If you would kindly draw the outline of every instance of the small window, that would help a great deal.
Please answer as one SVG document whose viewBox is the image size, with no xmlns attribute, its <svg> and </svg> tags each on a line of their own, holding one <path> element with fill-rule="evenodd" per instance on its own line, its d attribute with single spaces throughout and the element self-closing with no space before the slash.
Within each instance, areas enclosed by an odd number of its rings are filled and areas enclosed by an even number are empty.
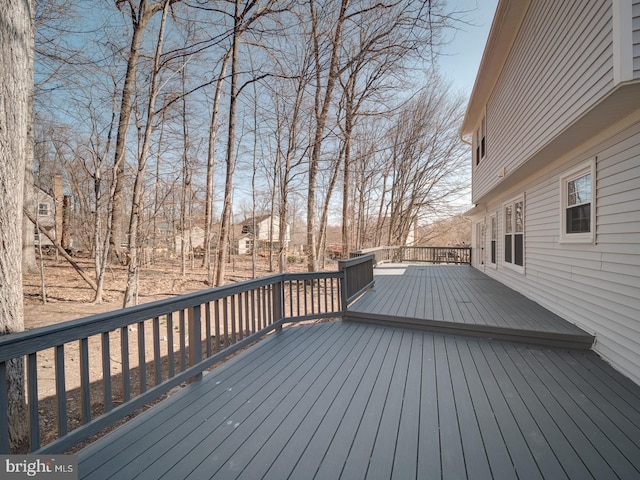
<svg viewBox="0 0 640 480">
<path fill-rule="evenodd" d="M 49 204 L 47 203 L 39 203 L 38 206 L 38 216 L 49 216 Z"/>
<path fill-rule="evenodd" d="M 482 159 L 486 156 L 486 115 L 483 115 L 480 124 L 476 130 L 473 137 L 474 141 L 474 150 L 475 164 L 478 165 Z"/>
<path fill-rule="evenodd" d="M 594 238 L 595 222 L 594 194 L 595 162 L 591 161 L 569 172 L 560 178 L 562 199 L 561 210 L 561 240 L 565 242 L 592 242 Z"/>
<path fill-rule="evenodd" d="M 505 265 L 512 267 L 519 271 L 523 271 L 524 267 L 524 198 L 520 197 L 510 202 L 504 204 L 504 259 Z"/>
<path fill-rule="evenodd" d="M 495 266 L 497 262 L 497 234 L 498 236 L 497 218 L 495 214 L 490 217 L 490 263 Z"/>
</svg>

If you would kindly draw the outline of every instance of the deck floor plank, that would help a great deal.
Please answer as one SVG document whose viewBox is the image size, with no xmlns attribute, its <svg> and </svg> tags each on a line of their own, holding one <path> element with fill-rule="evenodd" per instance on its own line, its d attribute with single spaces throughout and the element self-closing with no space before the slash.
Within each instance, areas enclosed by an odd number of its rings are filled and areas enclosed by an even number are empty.
<svg viewBox="0 0 640 480">
<path fill-rule="evenodd" d="M 298 384 L 313 375 L 320 359 L 325 355 L 331 356 L 340 349 L 340 342 L 348 340 L 352 334 L 348 330 L 341 335 L 334 334 L 319 348 L 315 348 L 299 365 L 291 367 L 291 372 L 286 372 L 287 366 L 283 365 L 285 372 L 276 370 L 265 373 L 266 387 L 252 389 L 251 393 L 238 399 L 237 394 L 231 394 L 226 400 L 223 410 L 216 415 L 218 424 L 211 427 L 207 423 L 203 423 L 189 434 L 189 443 L 195 443 L 193 448 L 184 452 L 184 456 L 169 469 L 157 468 L 147 473 L 148 478 L 168 479 L 185 478 L 191 475 L 195 478 L 202 478 L 203 469 L 212 473 L 211 478 L 221 469 L 233 471 L 236 467 L 226 461 L 230 450 L 235 451 L 249 436 L 262 434 L 259 428 L 280 405 L 288 401 L 289 396 Z M 215 456 L 210 455 L 211 450 L 217 451 Z"/>
<path fill-rule="evenodd" d="M 532 392 L 547 409 L 562 432 L 573 431 L 572 438 L 581 440 L 579 444 L 575 439 L 571 445 L 567 445 L 562 448 L 554 448 L 557 454 L 562 455 L 565 462 L 569 456 L 573 456 L 575 448 L 594 478 L 609 478 L 615 476 L 610 467 L 602 467 L 606 464 L 617 466 L 618 471 L 622 473 L 624 478 L 630 478 L 638 472 L 621 451 L 628 445 L 629 441 L 622 431 L 611 422 L 610 418 L 585 397 L 583 391 L 579 389 L 559 370 L 555 369 L 551 372 L 545 366 L 544 355 L 536 356 L 534 360 L 522 358 L 520 353 L 507 346 L 503 346 L 509 355 L 508 363 L 513 368 L 524 368 L 525 364 L 529 370 L 533 385 Z M 577 479 L 577 472 L 569 476 Z M 604 462 L 598 460 L 600 456 Z"/>
<path fill-rule="evenodd" d="M 397 425 L 398 431 L 397 442 L 393 447 L 395 451 L 390 478 L 398 480 L 409 478 L 416 478 L 417 472 L 417 467 L 419 432 L 421 409 L 421 383 L 413 380 L 422 376 L 422 349 L 423 337 L 412 331 L 410 341 L 409 356 L 403 394 L 401 402 L 400 418 Z"/>
<path fill-rule="evenodd" d="M 386 266 L 375 270 L 375 287 L 349 307 L 345 319 L 378 324 L 395 324 L 400 326 L 448 333 L 487 336 L 513 341 L 520 341 L 558 346 L 590 348 L 594 337 L 560 317 L 474 268 L 462 266 L 403 265 L 396 268 Z"/>
<path fill-rule="evenodd" d="M 486 449 L 477 448 L 478 445 L 483 445 L 482 433 L 479 427 L 478 413 L 474 407 L 467 377 L 463 374 L 452 374 L 451 378 L 458 420 L 460 427 L 460 436 L 466 464 L 470 464 L 474 466 L 473 472 L 466 472 L 466 476 L 481 479 L 491 479 L 492 477 Z M 450 342 L 447 346 L 447 357 L 449 361 L 449 368 L 454 372 L 464 372 L 465 367 L 461 353 L 456 342 Z"/>
<path fill-rule="evenodd" d="M 362 416 L 348 449 L 348 455 L 345 460 L 340 477 L 352 479 L 365 478 L 368 471 L 370 461 L 380 429 L 380 422 L 385 410 L 387 396 L 394 377 L 394 367 L 399 353 L 400 355 L 403 332 L 398 330 L 393 333 L 391 340 L 385 353 L 381 367 L 376 377 L 369 380 L 373 383 L 370 395 L 366 402 Z M 392 432 L 384 431 L 385 434 L 395 436 Z M 390 403 L 389 407 L 394 408 Z M 321 469 L 319 473 L 323 474 Z"/>
<path fill-rule="evenodd" d="M 193 431 L 216 415 L 228 416 L 252 394 L 252 390 L 261 390 L 269 385 L 267 373 L 282 370 L 281 365 L 288 365 L 292 365 L 300 359 L 309 355 L 309 350 L 320 345 L 334 333 L 329 329 L 319 332 L 318 338 L 296 335 L 303 332 L 293 332 L 288 340 L 296 344 L 295 348 L 276 348 L 274 352 L 265 349 L 259 356 L 248 361 L 240 357 L 226 364 L 216 372 L 216 384 L 211 388 L 191 389 L 178 392 L 174 397 L 174 401 L 167 403 L 163 415 L 141 415 L 127 424 L 128 427 L 117 442 L 98 447 L 92 445 L 85 450 L 87 461 L 96 471 L 113 458 L 117 458 L 118 474 L 131 478 L 136 474 L 153 465 L 155 459 L 168 454 L 176 443 L 185 440 Z M 127 448 L 133 445 L 138 445 L 143 438 L 147 440 L 144 450 Z M 236 403 L 228 403 L 232 393 L 226 387 L 233 389 L 236 386 Z M 207 411 L 204 418 L 193 413 Z M 280 339 L 273 337 L 268 339 L 278 344 Z"/>
<path fill-rule="evenodd" d="M 456 341 L 456 343 L 467 383 L 479 429 L 482 437 L 482 444 L 486 453 L 492 479 L 509 478 L 513 473 L 514 467 L 502 432 L 487 394 L 486 388 L 490 386 L 492 382 L 483 383 L 475 359 L 473 358 L 469 341 Z"/>
<path fill-rule="evenodd" d="M 390 327 L 339 321 L 289 327 L 274 333 L 80 452 L 80 479 L 135 478 L 312 479 L 533 478 L 640 478 L 640 388 L 611 369 L 595 353 Z"/>
<path fill-rule="evenodd" d="M 355 349 L 348 359 L 344 364 L 347 368 L 341 369 L 340 375 L 336 377 L 336 391 L 330 388 L 325 388 L 312 405 L 305 418 L 296 426 L 295 431 L 291 432 L 287 439 L 283 434 L 286 444 L 280 449 L 287 454 L 273 458 L 271 450 L 263 447 L 242 472 L 241 478 L 251 479 L 258 478 L 279 480 L 287 477 L 298 464 L 307 469 L 303 477 L 311 478 L 315 473 L 315 469 L 319 463 L 313 464 L 311 460 L 328 447 L 343 415 L 368 364 L 373 356 L 382 336 L 382 331 L 369 331 L 361 336 L 362 350 Z M 315 444 L 307 443 L 311 430 Z M 303 404 L 301 414 L 305 415 L 305 409 Z M 265 465 L 271 465 L 265 474 Z"/>
<path fill-rule="evenodd" d="M 384 357 L 381 353 L 387 350 L 392 336 L 383 329 L 372 336 L 372 345 L 376 348 L 370 357 L 365 357 L 352 369 L 357 376 L 352 376 L 351 388 L 340 391 L 329 412 L 310 440 L 295 465 L 291 473 L 291 478 L 321 478 L 321 474 L 326 478 L 339 478 L 346 458 L 349 452 L 346 447 L 351 443 L 362 417 L 364 405 L 370 396 L 373 388 L 373 379 L 377 378 L 381 368 Z"/>
<path fill-rule="evenodd" d="M 356 339 L 353 348 L 344 348 L 349 344 L 350 338 L 344 337 L 345 343 L 339 344 L 339 349 L 324 368 L 304 377 L 287 396 L 287 402 L 280 403 L 260 426 L 248 436 L 239 438 L 236 442 L 227 442 L 223 448 L 218 449 L 218 462 L 233 466 L 234 471 L 221 469 L 216 474 L 222 478 L 236 478 L 234 472 L 246 478 L 256 478 L 253 472 L 247 470 L 247 466 L 253 462 L 260 470 L 260 474 L 264 475 L 264 466 L 269 462 L 293 456 L 290 450 L 285 447 L 297 430 L 302 428 L 304 436 L 309 436 L 308 429 L 314 429 L 321 419 L 321 410 L 326 407 L 322 402 L 336 397 L 335 390 L 342 386 L 348 375 L 348 369 L 340 367 L 353 363 L 362 353 L 368 343 L 371 335 L 364 335 Z M 283 455 L 273 458 L 273 449 L 282 451 Z M 260 451 L 264 445 L 269 445 L 268 451 Z"/>
</svg>

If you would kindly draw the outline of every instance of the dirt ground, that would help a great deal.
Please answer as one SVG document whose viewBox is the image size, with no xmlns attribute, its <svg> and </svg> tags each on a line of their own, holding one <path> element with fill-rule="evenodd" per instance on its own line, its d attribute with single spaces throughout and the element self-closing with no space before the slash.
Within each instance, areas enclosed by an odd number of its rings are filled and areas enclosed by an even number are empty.
<svg viewBox="0 0 640 480">
<path fill-rule="evenodd" d="M 110 266 L 105 277 L 105 301 L 100 304 L 92 304 L 93 290 L 75 271 L 71 265 L 61 257 L 50 256 L 44 258 L 44 279 L 46 298 L 46 304 L 42 302 L 41 272 L 29 273 L 23 275 L 25 330 L 61 322 L 121 308 L 126 281 L 126 266 Z M 185 276 L 180 273 L 181 267 L 179 260 L 163 259 L 156 265 L 150 265 L 143 268 L 140 274 L 138 296 L 138 303 L 140 304 L 208 288 L 206 270 L 200 266 L 202 260 L 198 259 L 188 263 Z M 227 283 L 252 279 L 252 264 L 250 256 L 234 256 L 227 265 L 225 278 Z M 94 276 L 93 263 L 90 259 L 81 257 L 73 259 L 92 279 Z M 256 266 L 256 276 L 271 275 L 267 258 L 259 257 Z M 288 265 L 288 271 L 304 271 L 305 264 L 297 262 Z"/>
<path fill-rule="evenodd" d="M 44 279 L 46 302 L 44 304 L 41 272 L 25 274 L 23 278 L 25 330 L 31 329 L 121 308 L 126 279 L 126 267 L 110 267 L 105 279 L 105 302 L 98 304 L 92 303 L 93 290 L 64 259 L 52 256 L 44 258 Z M 140 272 L 138 300 L 140 304 L 208 288 L 206 270 L 200 267 L 200 259 L 188 264 L 186 275 L 180 274 L 180 261 L 164 260 L 159 265 L 147 266 Z M 57 437 L 58 423 L 56 411 L 55 361 L 53 348 L 38 353 L 38 392 L 41 423 L 41 445 L 48 443 Z M 80 364 L 79 342 L 73 342 L 65 345 L 65 384 L 67 392 L 68 430 L 81 425 Z M 88 341 L 92 417 L 104 412 L 102 372 L 102 350 L 100 337 L 92 337 Z M 122 401 L 123 391 L 121 378 L 120 335 L 113 331 L 110 335 L 110 349 L 113 405 L 118 405 Z M 252 264 L 250 256 L 233 257 L 227 267 L 226 283 L 252 279 Z M 139 384 L 137 326 L 130 326 L 129 345 L 132 392 L 134 396 Z M 145 359 L 153 358 L 152 327 L 149 320 L 145 329 Z M 259 257 L 256 266 L 256 276 L 270 275 L 268 259 Z M 92 262 L 86 258 L 76 258 L 77 263 L 91 278 L 94 274 Z M 303 271 L 306 267 L 301 261 L 289 265 L 289 271 Z M 152 367 L 147 366 L 148 385 L 152 385 L 154 372 Z M 163 352 L 168 352 L 167 335 L 162 335 Z M 174 351 L 179 349 L 179 339 L 177 334 L 174 338 Z M 161 370 L 168 370 L 168 362 L 165 357 Z M 337 265 L 329 265 L 326 269 L 336 269 Z M 159 328 L 167 328 L 166 323 Z"/>
</svg>

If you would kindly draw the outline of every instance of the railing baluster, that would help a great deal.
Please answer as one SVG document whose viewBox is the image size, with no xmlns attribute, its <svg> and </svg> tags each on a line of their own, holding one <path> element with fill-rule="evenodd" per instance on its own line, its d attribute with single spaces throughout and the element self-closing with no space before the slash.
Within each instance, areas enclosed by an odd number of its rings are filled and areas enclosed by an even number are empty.
<svg viewBox="0 0 640 480">
<path fill-rule="evenodd" d="M 185 322 L 185 311 L 180 309 L 179 316 L 179 331 L 180 349 L 181 367 L 181 371 L 184 371 L 187 367 L 186 343 Z"/>
<path fill-rule="evenodd" d="M 81 406 L 83 422 L 85 424 L 91 421 L 91 403 L 90 386 L 89 363 L 89 359 L 88 338 L 83 338 L 79 340 L 80 368 L 81 394 Z"/>
<path fill-rule="evenodd" d="M 260 330 L 259 321 L 256 317 L 256 290 L 252 288 L 251 293 L 251 302 L 250 300 L 251 310 L 252 325 L 255 332 L 259 330 Z"/>
<path fill-rule="evenodd" d="M 224 337 L 224 347 L 230 346 L 229 331 L 229 316 L 228 312 L 229 308 L 228 304 L 229 300 L 227 297 L 223 301 L 223 316 L 222 314 Z"/>
<path fill-rule="evenodd" d="M 28 367 L 27 371 L 28 385 L 28 405 L 30 428 L 30 447 L 32 451 L 40 448 L 40 436 L 39 415 L 38 398 L 37 375 L 37 353 L 32 353 L 28 355 Z"/>
<path fill-rule="evenodd" d="M 299 318 L 300 314 L 300 280 L 296 280 L 296 314 Z"/>
<path fill-rule="evenodd" d="M 264 287 L 260 287 L 258 291 L 258 302 L 257 306 L 258 312 L 259 322 L 261 329 L 265 328 L 266 324 L 264 316 L 264 306 L 266 302 L 265 303 L 264 291 Z"/>
<path fill-rule="evenodd" d="M 324 298 L 324 302 L 325 306 L 324 311 L 325 313 L 329 311 L 329 306 L 328 291 L 327 287 L 328 281 L 325 277 L 323 280 Z"/>
<path fill-rule="evenodd" d="M 155 385 L 159 385 L 162 381 L 161 357 L 160 338 L 160 332 L 159 317 L 154 317 L 152 321 L 153 335 L 154 362 L 154 369 Z"/>
<path fill-rule="evenodd" d="M 141 393 L 145 392 L 147 388 L 146 373 L 146 367 L 145 344 L 145 330 L 144 321 L 138 323 L 138 330 L 137 334 L 138 346 L 138 358 L 139 380 L 139 392 Z"/>
<path fill-rule="evenodd" d="M 205 320 L 206 342 L 206 356 L 209 357 L 212 355 L 212 346 L 211 323 L 210 302 L 205 303 Z"/>
<path fill-rule="evenodd" d="M 268 293 L 266 297 L 267 309 L 266 314 L 266 318 L 269 326 L 270 325 L 274 323 L 273 310 L 273 285 L 268 285 L 270 286 L 266 287 Z"/>
<path fill-rule="evenodd" d="M 168 351 L 169 378 L 175 377 L 175 361 L 174 348 L 173 325 L 173 313 L 169 313 L 166 317 L 167 329 L 167 353 Z"/>
<path fill-rule="evenodd" d="M 123 392 L 124 403 L 125 402 L 129 401 L 131 397 L 130 380 L 129 348 L 128 330 L 127 326 L 121 328 L 121 354 L 122 370 Z"/>
<path fill-rule="evenodd" d="M 216 339 L 215 346 L 215 352 L 217 353 L 222 347 L 221 335 L 220 322 L 220 310 L 219 306 L 220 301 L 216 299 L 214 303 L 215 325 L 214 324 L 215 331 L 215 335 Z"/>
<path fill-rule="evenodd" d="M 245 292 L 244 298 L 245 300 L 244 310 L 245 314 L 247 330 L 250 335 L 256 332 L 254 320 L 250 313 L 249 301 L 252 291 L 250 292 Z"/>
<path fill-rule="evenodd" d="M 55 377 L 56 387 L 57 407 L 58 429 L 58 436 L 62 436 L 66 434 L 68 430 L 67 423 L 67 410 L 65 378 L 64 345 L 59 345 L 55 347 Z"/>
<path fill-rule="evenodd" d="M 237 295 L 238 324 L 238 341 L 242 340 L 244 336 L 244 321 L 242 300 L 243 296 L 242 292 Z"/>
<path fill-rule="evenodd" d="M 304 280 L 304 289 L 303 294 L 304 292 L 303 301 L 303 315 L 307 315 L 309 313 L 308 304 L 308 298 L 307 289 L 308 281 Z"/>
<path fill-rule="evenodd" d="M 103 373 L 102 377 L 103 383 L 103 397 L 105 412 L 112 410 L 112 395 L 111 372 L 110 345 L 109 336 L 109 332 L 103 332 L 101 336 L 102 346 L 102 369 Z"/>
</svg>

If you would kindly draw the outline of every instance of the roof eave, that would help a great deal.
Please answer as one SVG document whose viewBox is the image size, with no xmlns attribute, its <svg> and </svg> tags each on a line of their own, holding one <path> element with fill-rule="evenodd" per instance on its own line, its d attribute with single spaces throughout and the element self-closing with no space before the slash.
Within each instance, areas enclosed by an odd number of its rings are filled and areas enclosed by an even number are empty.
<svg viewBox="0 0 640 480">
<path fill-rule="evenodd" d="M 472 134 L 483 112 L 488 99 L 503 68 L 530 2 L 530 0 L 499 0 L 485 47 L 472 92 L 460 131 L 462 137 Z"/>
</svg>

